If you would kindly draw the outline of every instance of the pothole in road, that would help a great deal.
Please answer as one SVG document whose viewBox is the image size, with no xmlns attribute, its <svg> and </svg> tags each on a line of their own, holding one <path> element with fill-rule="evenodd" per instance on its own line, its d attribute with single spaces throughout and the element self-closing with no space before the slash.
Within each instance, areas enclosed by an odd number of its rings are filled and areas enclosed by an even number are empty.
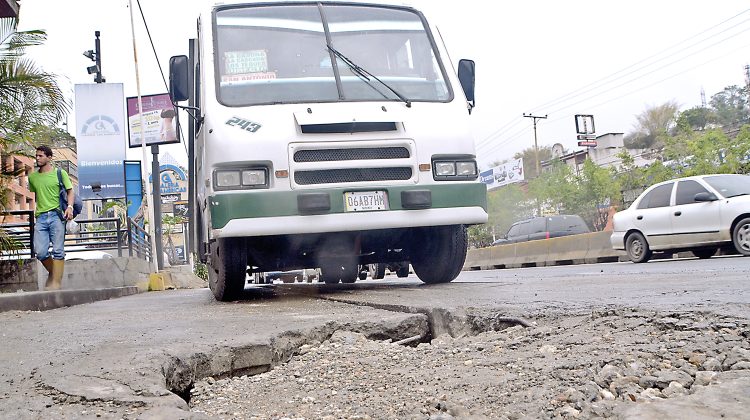
<svg viewBox="0 0 750 420">
<path fill-rule="evenodd" d="M 425 321 L 405 334 L 396 330 L 350 332 L 333 323 L 312 331 L 281 336 L 269 347 L 270 361 L 255 371 L 193 372 L 183 394 L 193 411 L 221 417 L 254 418 L 423 418 L 443 416 L 489 418 L 615 417 L 620 416 L 652 417 L 672 401 L 680 403 L 667 409 L 678 417 L 691 417 L 696 408 L 689 405 L 692 397 L 709 417 L 742 417 L 738 407 L 750 405 L 750 327 L 747 320 L 695 312 L 658 312 L 622 309 L 544 318 L 529 328 L 495 313 L 466 313 L 462 311 L 439 310 L 417 317 Z M 407 346 L 393 345 L 398 341 L 421 329 L 425 336 Z"/>
<path fill-rule="evenodd" d="M 279 365 L 287 362 L 297 355 L 303 354 L 329 340 L 336 331 L 345 330 L 360 334 L 368 340 L 390 345 L 413 346 L 430 342 L 434 337 L 441 336 L 464 337 L 488 331 L 497 331 L 518 325 L 522 327 L 533 326 L 529 321 L 519 318 L 505 316 L 491 311 L 471 312 L 440 309 L 420 310 L 412 308 L 392 305 L 362 305 L 395 312 L 415 314 L 396 325 L 377 322 L 342 323 L 331 321 L 322 326 L 304 331 L 287 331 L 272 339 L 269 345 L 265 344 L 220 348 L 211 353 L 196 353 L 182 357 L 172 355 L 162 369 L 168 389 L 189 403 L 195 381 L 205 378 L 212 380 L 240 377 L 250 377 L 266 372 Z"/>
</svg>

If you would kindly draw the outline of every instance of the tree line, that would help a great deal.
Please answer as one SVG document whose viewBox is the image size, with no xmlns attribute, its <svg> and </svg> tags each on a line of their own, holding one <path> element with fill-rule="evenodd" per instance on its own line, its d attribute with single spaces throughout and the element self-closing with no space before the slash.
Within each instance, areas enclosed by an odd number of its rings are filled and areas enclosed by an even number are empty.
<svg viewBox="0 0 750 420">
<path fill-rule="evenodd" d="M 611 208 L 618 211 L 630 205 L 645 188 L 659 182 L 679 177 L 715 173 L 750 174 L 750 124 L 749 93 L 747 87 L 729 86 L 713 96 L 707 105 L 680 111 L 675 101 L 651 107 L 638 115 L 632 131 L 624 137 L 625 147 L 618 155 L 619 163 L 609 167 L 600 167 L 588 158 L 578 171 L 560 161 L 552 161 L 550 147 L 540 148 L 540 160 L 550 160 L 551 164 L 539 175 L 534 170 L 534 149 L 530 148 L 516 154 L 515 159 L 523 158 L 528 182 L 522 184 L 513 184 L 488 192 L 488 206 L 489 220 L 487 224 L 469 228 L 470 242 L 475 247 L 487 246 L 496 238 L 504 234 L 513 222 L 541 214 L 576 214 L 582 216 L 594 231 L 604 230 L 608 223 Z M 646 166 L 636 166 L 634 153 L 654 162 Z"/>
</svg>

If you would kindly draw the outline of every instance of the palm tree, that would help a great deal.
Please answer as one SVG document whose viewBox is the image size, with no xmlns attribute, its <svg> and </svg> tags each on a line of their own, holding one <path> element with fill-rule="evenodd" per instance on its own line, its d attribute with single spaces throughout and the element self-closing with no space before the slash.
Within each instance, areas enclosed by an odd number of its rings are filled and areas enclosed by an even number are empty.
<svg viewBox="0 0 750 420">
<path fill-rule="evenodd" d="M 24 56 L 25 48 L 41 44 L 46 40 L 46 32 L 38 30 L 16 32 L 0 42 L 0 149 L 3 153 L 12 154 L 25 150 L 41 140 L 39 133 L 43 131 L 42 127 L 53 126 L 69 113 L 70 105 L 57 84 L 55 75 L 43 71 L 36 66 L 34 62 Z M 7 209 L 7 183 L 19 174 L 5 171 L 5 168 L 0 168 L 0 211 Z M 0 250 L 13 246 L 0 231 Z"/>
<path fill-rule="evenodd" d="M 41 70 L 30 59 L 23 57 L 26 47 L 42 44 L 46 38 L 46 32 L 38 30 L 16 32 L 0 45 L 0 146 L 7 151 L 9 146 L 32 143 L 40 139 L 34 137 L 40 126 L 54 125 L 68 114 L 70 106 L 57 83 L 55 75 Z"/>
</svg>

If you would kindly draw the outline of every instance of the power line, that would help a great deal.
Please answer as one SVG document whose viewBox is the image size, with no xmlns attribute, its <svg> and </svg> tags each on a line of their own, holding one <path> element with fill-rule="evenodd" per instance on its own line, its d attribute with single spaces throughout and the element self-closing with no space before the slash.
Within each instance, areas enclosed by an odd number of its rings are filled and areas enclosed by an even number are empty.
<svg viewBox="0 0 750 420">
<path fill-rule="evenodd" d="M 632 78 L 613 87 L 609 88 L 603 92 L 592 95 L 573 103 L 554 109 L 549 112 L 558 112 L 561 110 L 566 109 L 590 99 L 593 99 L 602 94 L 607 93 L 624 86 L 671 66 L 687 58 L 691 57 L 712 47 L 724 42 L 745 32 L 750 31 L 750 28 L 743 31 L 720 40 L 712 44 L 706 46 L 684 57 L 680 58 L 639 76 Z M 682 74 L 682 72 L 676 74 Z"/>
<path fill-rule="evenodd" d="M 556 99 L 547 102 L 535 108 L 539 108 L 546 106 L 563 102 L 616 81 L 626 76 L 654 65 L 661 61 L 678 54 L 684 51 L 719 35 L 746 22 L 750 19 L 745 20 L 721 31 L 692 44 L 656 61 L 638 68 L 605 83 L 601 83 L 637 65 L 648 61 L 655 57 L 717 28 L 725 24 L 750 11 L 750 8 L 739 13 L 688 38 L 661 51 L 609 75 L 583 87 L 570 92 Z M 504 130 L 509 130 L 517 124 L 513 121 L 519 121 L 514 119 L 507 123 L 502 127 L 483 139 L 477 143 L 478 148 L 484 146 L 491 140 L 497 137 Z M 670 65 L 682 60 L 708 48 L 708 46 L 700 50 L 669 64 Z M 745 32 L 745 30 L 724 39 L 711 45 L 712 46 Z M 644 77 L 667 66 L 663 66 L 644 75 Z M 578 102 L 559 109 L 564 109 L 579 103 Z M 589 89 L 582 92 L 579 90 L 589 88 Z"/>
<path fill-rule="evenodd" d="M 166 90 L 169 91 L 169 87 L 166 80 L 162 67 L 159 60 L 153 40 L 143 11 L 140 2 L 140 0 L 136 0 L 150 43 L 163 81 Z M 188 153 L 187 146 L 187 141 L 185 140 L 184 133 L 182 127 L 179 123 L 180 136 L 183 140 L 182 142 L 185 149 L 186 154 Z"/>
<path fill-rule="evenodd" d="M 595 95 L 590 95 L 578 101 L 555 109 L 550 112 L 556 113 L 595 98 L 643 78 L 667 67 L 734 37 L 750 30 L 750 28 L 725 38 L 703 48 L 683 58 L 673 61 L 650 72 L 629 80 Z M 717 59 L 730 55 L 736 51 L 747 48 L 750 44 L 735 49 L 725 54 L 713 58 L 695 66 L 686 69 L 673 74 L 648 85 L 641 87 L 595 105 L 586 107 L 589 109 L 594 109 L 598 107 L 654 86 L 666 81 L 674 77 L 708 64 Z M 497 144 L 499 146 L 517 138 L 523 131 L 511 135 Z M 570 116 L 570 114 L 565 114 L 560 117 L 550 120 L 550 122 L 559 121 Z M 493 145 L 487 152 L 493 151 L 498 148 Z"/>
<path fill-rule="evenodd" d="M 543 104 L 536 108 L 540 108 L 556 104 L 564 101 L 563 99 L 569 96 L 576 97 L 582 94 L 596 89 L 601 86 L 611 83 L 631 74 L 647 68 L 704 42 L 740 25 L 750 21 L 750 19 L 745 20 L 688 46 L 666 56 L 661 57 L 657 60 L 631 71 L 605 83 L 600 83 L 631 68 L 648 61 L 686 42 L 703 34 L 724 24 L 749 11 L 750 8 L 740 13 L 695 35 L 669 47 L 659 52 L 639 61 L 620 70 L 596 81 L 568 93 L 561 97 Z M 583 91 L 581 89 L 590 88 Z"/>
</svg>

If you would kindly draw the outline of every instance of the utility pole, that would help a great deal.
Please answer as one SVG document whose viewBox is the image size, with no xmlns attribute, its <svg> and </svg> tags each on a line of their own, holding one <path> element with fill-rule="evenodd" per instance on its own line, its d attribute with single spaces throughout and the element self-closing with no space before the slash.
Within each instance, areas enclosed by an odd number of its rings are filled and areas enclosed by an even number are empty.
<svg viewBox="0 0 750 420">
<path fill-rule="evenodd" d="M 148 194 L 148 189 L 146 186 L 146 194 L 148 211 L 144 212 L 144 222 L 148 224 L 148 228 L 150 239 L 152 263 L 156 273 L 163 268 L 163 256 L 161 250 L 160 220 L 155 219 L 155 207 L 161 203 L 154 203 L 154 194 Z M 142 162 L 141 166 L 142 178 L 144 182 L 148 179 L 146 166 L 148 161 L 144 131 L 145 122 L 143 116 L 143 103 L 141 91 L 138 60 L 134 24 L 132 0 L 129 0 L 129 5 L 134 58 L 138 110 L 140 122 L 139 129 L 142 153 Z M 156 172 L 152 173 L 152 180 L 155 182 L 153 191 L 157 191 L 159 178 L 158 165 Z M 158 153 L 158 144 L 155 151 Z M 158 229 L 155 227 L 159 224 Z"/>
<path fill-rule="evenodd" d="M 537 116 L 530 114 L 523 113 L 523 117 L 531 118 L 533 119 L 534 137 L 535 155 L 535 159 L 536 175 L 539 176 L 540 174 L 540 165 L 538 149 L 537 134 L 537 119 L 546 119 L 548 115 L 541 116 Z"/>
</svg>

